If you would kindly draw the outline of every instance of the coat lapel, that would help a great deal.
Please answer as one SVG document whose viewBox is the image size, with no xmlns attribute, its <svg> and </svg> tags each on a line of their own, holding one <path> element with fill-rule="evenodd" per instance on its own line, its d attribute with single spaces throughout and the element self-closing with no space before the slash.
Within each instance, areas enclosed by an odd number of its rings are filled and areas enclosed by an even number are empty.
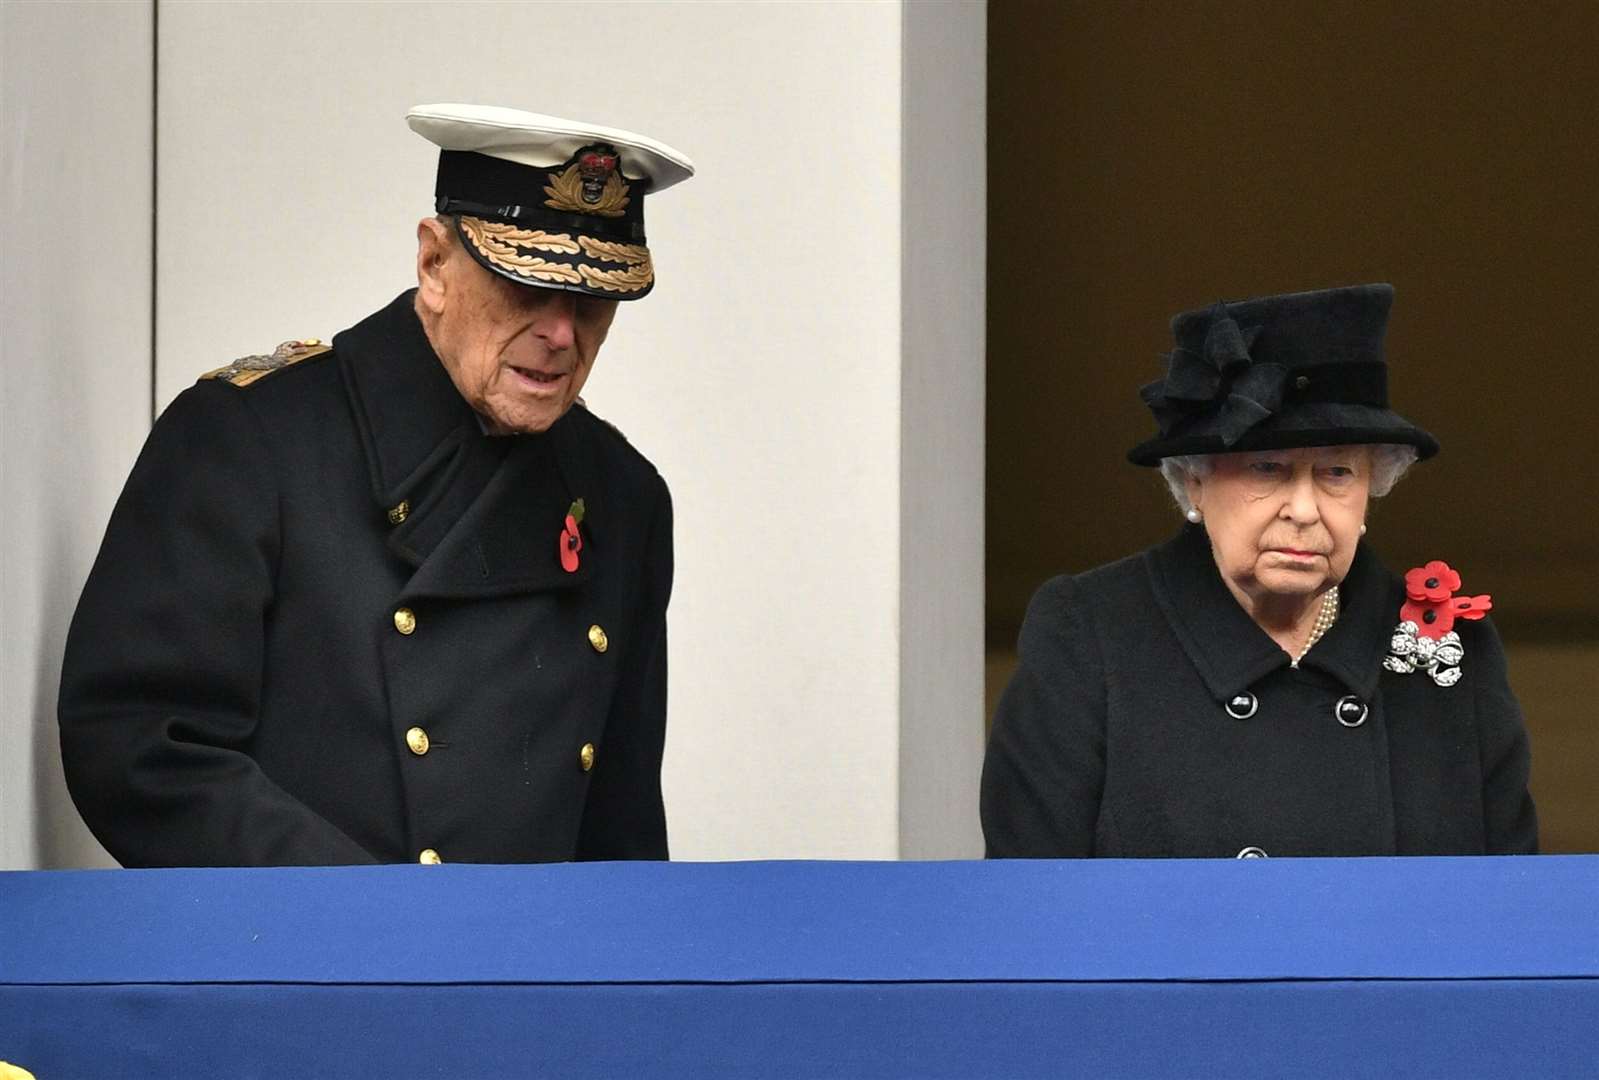
<svg viewBox="0 0 1599 1080">
<path fill-rule="evenodd" d="M 335 337 L 333 343 L 366 455 L 374 499 L 385 514 L 406 499 L 418 510 L 430 484 L 452 465 L 463 441 L 481 432 L 474 412 L 460 396 L 431 347 L 414 310 L 415 290 L 408 290 L 383 309 Z"/>
<path fill-rule="evenodd" d="M 605 503 L 604 494 L 580 482 L 587 472 L 576 460 L 573 419 L 569 414 L 544 434 L 482 439 L 489 444 L 504 444 L 503 456 L 479 494 L 442 537 L 405 589 L 408 596 L 483 597 L 578 587 L 587 581 L 604 555 L 603 531 L 599 527 Z M 564 520 L 572 503 L 582 497 L 588 510 L 580 529 L 583 543 L 576 570 L 567 572 L 559 561 Z"/>
<path fill-rule="evenodd" d="M 1360 542 L 1348 575 L 1340 585 L 1341 614 L 1329 631 L 1303 658 L 1301 666 L 1319 669 L 1334 677 L 1363 699 L 1371 700 L 1376 694 L 1393 629 L 1399 621 L 1399 607 L 1403 600 L 1402 589 L 1365 543 Z"/>
<path fill-rule="evenodd" d="M 1226 701 L 1289 660 L 1275 642 L 1253 622 L 1226 586 L 1216 568 L 1204 529 L 1187 525 L 1175 539 L 1148 551 L 1145 558 L 1156 600 L 1184 650 L 1218 702 Z"/>
</svg>

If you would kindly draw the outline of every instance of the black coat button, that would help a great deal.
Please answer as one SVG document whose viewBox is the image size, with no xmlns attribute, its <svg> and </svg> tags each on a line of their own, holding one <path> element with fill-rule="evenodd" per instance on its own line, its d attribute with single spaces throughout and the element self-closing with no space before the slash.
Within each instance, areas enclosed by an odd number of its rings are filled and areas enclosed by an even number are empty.
<svg viewBox="0 0 1599 1080">
<path fill-rule="evenodd" d="M 1251 693 L 1245 692 L 1234 696 L 1227 701 L 1224 707 L 1228 714 L 1239 721 L 1252 717 L 1258 711 L 1258 699 Z"/>
<path fill-rule="evenodd" d="M 1335 706 L 1335 716 L 1340 724 L 1346 727 L 1352 728 L 1361 726 L 1367 718 L 1368 712 L 1368 706 L 1355 695 L 1344 695 Z"/>
</svg>

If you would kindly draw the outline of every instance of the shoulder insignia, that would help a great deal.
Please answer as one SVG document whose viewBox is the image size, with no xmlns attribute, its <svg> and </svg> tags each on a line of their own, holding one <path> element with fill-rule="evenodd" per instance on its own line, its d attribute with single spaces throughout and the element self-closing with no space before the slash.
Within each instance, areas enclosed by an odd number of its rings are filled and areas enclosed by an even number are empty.
<svg viewBox="0 0 1599 1080">
<path fill-rule="evenodd" d="M 199 376 L 201 380 L 219 380 L 228 382 L 235 386 L 244 387 L 270 374 L 315 356 L 328 352 L 331 346 L 315 338 L 282 342 L 271 354 L 244 356 L 225 366 Z"/>
</svg>

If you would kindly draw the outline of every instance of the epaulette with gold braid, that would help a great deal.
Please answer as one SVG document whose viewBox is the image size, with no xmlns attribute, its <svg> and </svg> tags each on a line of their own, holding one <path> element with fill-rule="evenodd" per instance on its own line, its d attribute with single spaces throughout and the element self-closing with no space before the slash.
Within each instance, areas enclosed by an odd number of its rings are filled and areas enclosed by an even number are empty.
<svg viewBox="0 0 1599 1080">
<path fill-rule="evenodd" d="M 315 338 L 282 342 L 271 354 L 246 356 L 235 360 L 230 364 L 201 375 L 200 380 L 216 379 L 226 381 L 237 387 L 244 387 L 270 374 L 329 351 L 331 346 Z"/>
</svg>

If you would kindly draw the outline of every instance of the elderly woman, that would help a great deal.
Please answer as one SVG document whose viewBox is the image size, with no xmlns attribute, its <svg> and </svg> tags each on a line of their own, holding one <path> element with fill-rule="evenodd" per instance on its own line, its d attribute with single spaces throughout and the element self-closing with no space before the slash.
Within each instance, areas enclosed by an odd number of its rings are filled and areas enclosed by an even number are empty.
<svg viewBox="0 0 1599 1080">
<path fill-rule="evenodd" d="M 989 857 L 1225 857 L 1531 853 L 1537 849 L 1536 818 L 1527 787 L 1530 752 L 1486 596 L 1464 593 L 1460 574 L 1438 559 L 1397 578 L 1363 545 L 1370 500 L 1385 494 L 1410 464 L 1437 452 L 1433 437 L 1388 409 L 1382 342 L 1393 289 L 1371 285 L 1253 299 L 1177 316 L 1167 378 L 1142 390 L 1160 433 L 1129 453 L 1134 464 L 1159 466 L 1189 524 L 1170 542 L 1086 573 L 1055 578 L 1034 595 L 1019 639 L 1020 665 L 997 710 L 982 777 L 982 819 Z"/>
</svg>

